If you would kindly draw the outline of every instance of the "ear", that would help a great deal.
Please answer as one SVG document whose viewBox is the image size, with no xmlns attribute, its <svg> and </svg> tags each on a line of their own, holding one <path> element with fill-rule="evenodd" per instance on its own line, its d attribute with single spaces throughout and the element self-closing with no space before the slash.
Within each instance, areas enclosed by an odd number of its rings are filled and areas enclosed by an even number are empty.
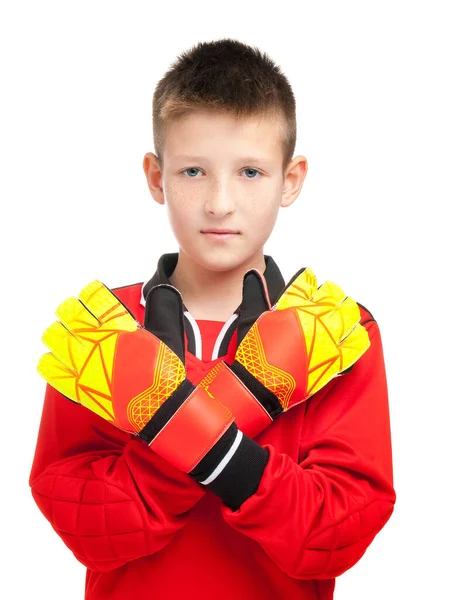
<svg viewBox="0 0 449 600">
<path fill-rule="evenodd" d="M 284 176 L 284 187 L 280 206 L 285 207 L 290 206 L 297 198 L 302 188 L 308 169 L 308 164 L 307 160 L 304 156 L 300 155 L 291 160 Z"/>
<path fill-rule="evenodd" d="M 159 160 L 153 153 L 149 152 L 145 154 L 143 161 L 143 167 L 149 189 L 155 201 L 161 204 L 165 204 L 165 199 L 162 186 L 162 172 L 160 167 Z"/>
<path fill-rule="evenodd" d="M 148 293 L 146 300 L 144 323 L 144 329 L 150 332 L 164 343 L 185 363 L 185 328 L 184 321 L 183 302 L 181 294 L 175 287 L 168 284 L 162 284 L 152 287 Z"/>
</svg>

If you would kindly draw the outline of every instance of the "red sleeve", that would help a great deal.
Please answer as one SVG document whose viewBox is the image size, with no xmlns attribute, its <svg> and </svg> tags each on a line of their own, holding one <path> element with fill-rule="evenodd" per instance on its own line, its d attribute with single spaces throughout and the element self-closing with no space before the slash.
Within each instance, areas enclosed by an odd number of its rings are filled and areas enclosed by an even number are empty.
<svg viewBox="0 0 449 600">
<path fill-rule="evenodd" d="M 389 519 L 393 511 L 396 496 L 393 485 L 392 455 L 387 385 L 380 331 L 376 321 L 372 320 L 366 325 L 372 345 L 347 374 L 335 378 L 319 392 L 306 401 L 299 463 L 269 444 L 263 446 L 269 451 L 269 458 L 256 492 L 235 511 L 222 503 L 221 510 L 224 518 L 229 525 L 259 543 L 269 557 L 289 576 L 298 579 L 324 579 L 336 577 L 350 568 L 360 559 L 375 536 Z"/>
<path fill-rule="evenodd" d="M 39 508 L 78 560 L 91 570 L 108 571 L 123 565 L 129 561 L 154 553 L 163 548 L 188 521 L 189 511 L 205 494 L 205 490 L 187 474 L 178 470 L 137 439 L 113 426 L 91 411 L 71 401 L 47 384 L 43 409 L 35 453 L 29 481 L 33 497 Z"/>
</svg>

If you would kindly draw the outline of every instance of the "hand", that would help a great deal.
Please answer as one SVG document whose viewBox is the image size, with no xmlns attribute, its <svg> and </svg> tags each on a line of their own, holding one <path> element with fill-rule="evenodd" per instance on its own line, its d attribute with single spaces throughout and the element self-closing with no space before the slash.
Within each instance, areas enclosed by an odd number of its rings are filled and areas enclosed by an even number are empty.
<svg viewBox="0 0 449 600">
<path fill-rule="evenodd" d="M 117 427 L 144 440 L 158 453 L 180 469 L 189 473 L 201 463 L 202 476 L 206 472 L 205 465 L 212 470 L 239 433 L 232 413 L 223 405 L 210 397 L 202 386 L 195 386 L 186 379 L 184 321 L 181 295 L 173 286 L 161 285 L 152 289 L 147 299 L 144 328 L 109 289 L 97 280 L 84 287 L 78 298 L 68 298 L 58 307 L 56 314 L 59 319 L 44 332 L 42 340 L 52 351 L 42 356 L 38 364 L 38 371 L 47 382 L 68 398 L 88 408 Z"/>
<path fill-rule="evenodd" d="M 271 307 L 263 275 L 255 269 L 248 271 L 244 276 L 242 310 L 238 331 L 237 348 L 234 361 L 230 366 L 224 362 L 217 365 L 219 371 L 209 385 L 208 392 L 225 402 L 233 413 L 240 430 L 252 438 L 272 422 L 274 418 L 307 399 L 326 385 L 330 380 L 349 368 L 366 352 L 370 345 L 368 333 L 360 323 L 360 313 L 357 303 L 345 295 L 339 286 L 327 281 L 318 288 L 316 278 L 311 268 L 304 268 L 297 272 L 284 289 L 275 305 Z M 252 310 L 253 318 L 242 316 Z M 223 398 L 222 390 L 227 390 L 227 396 Z"/>
</svg>

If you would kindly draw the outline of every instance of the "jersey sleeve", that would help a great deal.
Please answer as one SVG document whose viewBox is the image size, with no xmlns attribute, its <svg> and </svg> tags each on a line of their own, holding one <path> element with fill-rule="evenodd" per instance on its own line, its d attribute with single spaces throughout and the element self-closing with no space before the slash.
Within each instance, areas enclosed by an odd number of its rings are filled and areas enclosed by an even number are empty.
<svg viewBox="0 0 449 600">
<path fill-rule="evenodd" d="M 347 374 L 334 378 L 328 385 L 306 401 L 302 423 L 301 449 L 298 461 L 280 452 L 270 444 L 263 446 L 268 452 L 268 459 L 257 490 L 237 508 L 221 503 L 221 511 L 227 523 L 241 533 L 258 542 L 268 556 L 289 576 L 298 579 L 321 579 L 334 578 L 352 567 L 363 555 L 374 538 L 392 515 L 396 498 L 393 482 L 392 455 L 387 385 L 381 337 L 377 322 L 372 319 L 366 326 L 372 345 Z"/>
<path fill-rule="evenodd" d="M 29 479 L 32 495 L 38 507 L 77 559 L 88 568 L 95 571 L 107 571 L 119 567 L 132 560 L 155 553 L 166 546 L 179 530 L 185 526 L 189 518 L 189 510 L 205 495 L 205 490 L 187 474 L 180 471 L 155 453 L 140 440 L 118 429 L 91 411 L 71 401 L 47 384 L 34 458 Z"/>
</svg>

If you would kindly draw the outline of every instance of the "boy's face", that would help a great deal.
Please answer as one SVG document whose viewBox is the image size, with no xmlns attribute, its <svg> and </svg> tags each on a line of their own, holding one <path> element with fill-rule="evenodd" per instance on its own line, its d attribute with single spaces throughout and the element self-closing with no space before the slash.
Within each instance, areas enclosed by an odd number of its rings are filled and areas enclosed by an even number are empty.
<svg viewBox="0 0 449 600">
<path fill-rule="evenodd" d="M 278 122 L 273 119 L 252 118 L 239 122 L 232 116 L 214 112 L 197 110 L 183 117 L 168 127 L 164 139 L 163 172 L 155 155 L 149 152 L 144 159 L 144 168 L 152 195 L 159 204 L 166 203 L 171 226 L 181 249 L 193 260 L 207 269 L 217 271 L 233 269 L 260 256 L 275 224 L 279 208 L 290 205 L 298 196 L 307 171 L 307 160 L 301 155 L 292 160 L 284 176 L 282 169 L 282 149 Z M 205 229 L 230 229 L 237 233 L 229 236 L 206 235 Z"/>
</svg>

